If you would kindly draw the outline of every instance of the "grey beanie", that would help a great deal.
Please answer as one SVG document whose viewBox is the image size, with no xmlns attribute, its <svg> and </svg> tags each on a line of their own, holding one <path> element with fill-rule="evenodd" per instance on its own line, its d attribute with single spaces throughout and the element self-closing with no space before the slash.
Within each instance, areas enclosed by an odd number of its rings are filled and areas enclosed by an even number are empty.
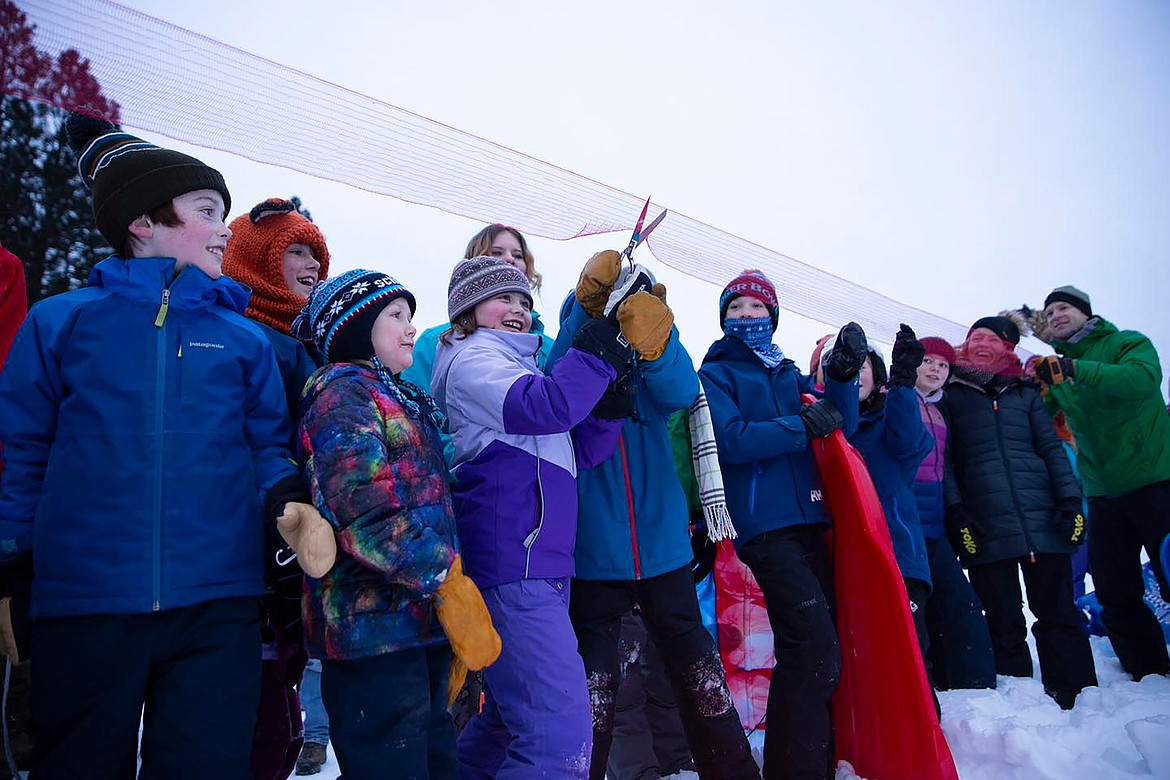
<svg viewBox="0 0 1170 780">
<path fill-rule="evenodd" d="M 1093 316 L 1091 304 L 1089 295 L 1072 285 L 1066 285 L 1055 288 L 1047 297 L 1044 302 L 1045 309 L 1054 302 L 1064 302 L 1073 306 L 1089 317 Z"/>
<path fill-rule="evenodd" d="M 480 256 L 460 261 L 453 271 L 448 290 L 448 314 L 451 321 L 480 303 L 504 292 L 517 292 L 528 298 L 531 306 L 532 302 L 530 282 L 523 272 L 499 258 Z"/>
</svg>

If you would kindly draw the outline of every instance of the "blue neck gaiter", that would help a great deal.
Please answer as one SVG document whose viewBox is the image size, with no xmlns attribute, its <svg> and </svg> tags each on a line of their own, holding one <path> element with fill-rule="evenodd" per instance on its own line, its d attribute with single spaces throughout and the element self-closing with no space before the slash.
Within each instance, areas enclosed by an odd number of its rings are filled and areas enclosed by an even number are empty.
<svg viewBox="0 0 1170 780">
<path fill-rule="evenodd" d="M 771 318 L 745 318 L 743 319 L 728 319 L 724 321 L 724 332 L 738 338 L 757 354 L 763 363 L 770 368 L 779 364 L 784 358 L 783 353 L 778 346 L 772 343 L 773 330 Z"/>
</svg>

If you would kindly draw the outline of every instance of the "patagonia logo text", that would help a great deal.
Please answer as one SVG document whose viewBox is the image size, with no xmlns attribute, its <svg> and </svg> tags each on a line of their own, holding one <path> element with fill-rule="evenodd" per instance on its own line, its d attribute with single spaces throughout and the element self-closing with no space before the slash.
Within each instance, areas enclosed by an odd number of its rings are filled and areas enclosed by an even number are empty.
<svg viewBox="0 0 1170 780">
<path fill-rule="evenodd" d="M 222 350 L 226 347 L 222 344 L 202 341 L 190 341 L 187 346 L 190 348 L 197 348 L 218 349 Z"/>
</svg>

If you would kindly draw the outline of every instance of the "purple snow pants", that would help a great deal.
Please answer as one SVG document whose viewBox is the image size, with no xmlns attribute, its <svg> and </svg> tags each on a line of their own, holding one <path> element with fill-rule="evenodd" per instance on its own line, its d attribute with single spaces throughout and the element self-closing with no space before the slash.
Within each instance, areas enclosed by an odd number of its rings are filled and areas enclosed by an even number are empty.
<svg viewBox="0 0 1170 780">
<path fill-rule="evenodd" d="M 568 616 L 568 578 L 549 580 L 522 580 L 485 589 L 482 594 L 503 644 L 499 659 L 485 670 L 485 699 L 483 711 L 469 722 L 457 741 L 461 780 L 488 778 L 587 778 L 592 745 L 591 710 L 583 662 L 577 652 L 577 640 Z"/>
</svg>

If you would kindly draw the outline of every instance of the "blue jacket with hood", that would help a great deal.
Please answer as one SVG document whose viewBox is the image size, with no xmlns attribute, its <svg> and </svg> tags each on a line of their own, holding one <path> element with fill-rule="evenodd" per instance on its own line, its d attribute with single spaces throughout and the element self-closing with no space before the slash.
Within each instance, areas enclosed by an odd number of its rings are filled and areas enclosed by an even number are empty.
<svg viewBox="0 0 1170 780">
<path fill-rule="evenodd" d="M 803 375 L 790 359 L 768 369 L 745 342 L 729 334 L 713 344 L 704 359 L 700 373 L 710 407 L 730 515 L 738 535 L 734 541 L 737 551 L 747 542 L 765 532 L 798 525 L 828 523 L 828 517 L 824 509 L 822 488 L 804 424 L 799 415 L 802 393 L 820 394 L 813 389 L 813 378 Z M 855 431 L 858 422 L 857 381 L 842 383 L 829 379 L 826 394 L 844 417 L 843 431 L 849 436 Z"/>
<path fill-rule="evenodd" d="M 285 393 L 272 347 L 257 325 L 243 317 L 250 291 L 225 276 L 214 280 L 192 266 L 175 275 L 173 258 L 109 259 L 95 266 L 87 288 L 45 299 L 32 308 L 0 377 L 0 433 L 6 462 L 0 489 L 0 562 L 13 563 L 33 554 L 32 613 L 36 617 L 151 613 L 226 598 L 262 594 L 262 494 L 283 478 L 298 474 L 289 456 L 290 431 Z"/>
<path fill-rule="evenodd" d="M 665 352 L 655 362 L 638 361 L 633 384 L 636 389 L 635 416 L 624 421 L 615 454 L 595 467 L 578 473 L 579 521 L 575 555 L 578 579 L 625 581 L 654 577 L 690 564 L 693 556 L 690 544 L 687 501 L 674 468 L 668 426 L 670 415 L 681 409 L 690 409 L 698 395 L 699 383 L 690 357 L 680 342 L 677 330 L 673 328 Z M 590 319 L 571 292 L 561 309 L 561 327 L 547 365 L 550 372 L 567 355 L 576 333 Z"/>
<path fill-rule="evenodd" d="M 849 439 L 864 458 L 885 515 L 898 564 L 904 578 L 917 580 L 931 586 L 929 562 L 914 489 L 915 480 L 919 465 L 934 447 L 934 440 L 927 431 L 920 414 L 916 389 L 909 387 L 890 387 L 883 404 L 869 404 L 869 411 L 863 412 L 856 433 Z"/>
</svg>

